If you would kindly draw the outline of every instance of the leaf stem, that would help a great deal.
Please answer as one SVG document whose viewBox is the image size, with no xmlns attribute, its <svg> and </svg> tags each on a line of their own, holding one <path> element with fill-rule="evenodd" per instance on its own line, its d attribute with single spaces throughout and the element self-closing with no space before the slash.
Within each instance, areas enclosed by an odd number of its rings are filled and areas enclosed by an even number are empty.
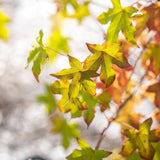
<svg viewBox="0 0 160 160">
<path fill-rule="evenodd" d="M 54 49 L 50 47 L 42 45 L 42 47 L 49 49 L 58 54 L 63 56 L 68 57 L 68 55 L 66 55 L 58 51 L 57 51 Z"/>
</svg>

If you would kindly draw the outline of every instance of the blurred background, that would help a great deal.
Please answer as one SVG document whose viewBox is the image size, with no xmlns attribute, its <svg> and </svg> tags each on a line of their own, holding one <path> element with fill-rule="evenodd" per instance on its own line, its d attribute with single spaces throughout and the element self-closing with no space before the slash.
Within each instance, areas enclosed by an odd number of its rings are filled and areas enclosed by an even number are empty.
<svg viewBox="0 0 160 160">
<path fill-rule="evenodd" d="M 54 24 L 54 22 L 51 15 L 56 14 L 56 8 L 54 0 L 0 0 L 0 11 L 3 11 L 10 19 L 9 23 L 6 24 L 9 31 L 8 41 L 0 40 L 0 159 L 5 160 L 24 160 L 27 156 L 38 155 L 46 157 L 52 160 L 64 160 L 67 155 L 76 147 L 76 143 L 74 140 L 72 146 L 65 151 L 61 145 L 60 136 L 51 134 L 50 131 L 50 123 L 48 119 L 44 105 L 40 104 L 36 102 L 36 97 L 44 92 L 44 84 L 47 83 L 54 82 L 55 79 L 49 75 L 69 66 L 67 58 L 58 55 L 52 65 L 48 65 L 43 68 L 40 77 L 40 83 L 37 83 L 31 71 L 31 67 L 25 69 L 29 52 L 32 48 L 32 43 L 38 35 L 39 30 L 43 28 L 44 36 L 46 40 L 49 35 Z M 104 34 L 106 27 L 96 22 L 97 16 L 108 8 L 112 6 L 108 0 L 101 0 L 97 1 L 95 0 L 89 5 L 89 9 L 93 16 L 91 17 L 86 17 L 82 22 L 83 25 L 79 25 L 79 21 L 69 20 L 63 21 L 63 35 L 71 38 L 69 42 L 70 50 L 70 54 L 74 56 L 82 61 L 90 54 L 85 44 L 86 42 L 91 43 L 96 43 L 101 44 L 104 39 Z M 96 117 L 88 130 L 82 119 L 72 120 L 82 124 L 81 129 L 83 133 L 88 139 L 85 139 L 88 143 L 94 146 L 100 134 L 106 125 L 106 119 L 104 115 L 97 111 Z M 120 126 L 113 124 L 106 134 L 106 136 L 101 147 L 111 151 L 113 148 L 121 146 L 120 130 Z M 121 1 L 124 6 L 132 3 L 135 1 L 133 0 L 126 1 Z M 98 116 L 101 116 L 102 120 L 98 121 Z"/>
</svg>

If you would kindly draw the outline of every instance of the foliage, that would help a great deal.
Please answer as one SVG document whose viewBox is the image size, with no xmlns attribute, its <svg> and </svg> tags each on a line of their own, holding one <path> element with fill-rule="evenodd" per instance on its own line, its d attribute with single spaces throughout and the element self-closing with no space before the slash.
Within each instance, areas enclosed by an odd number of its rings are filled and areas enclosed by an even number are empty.
<svg viewBox="0 0 160 160">
<path fill-rule="evenodd" d="M 10 21 L 8 20 L 10 20 L 8 16 L 6 16 L 1 10 L 0 12 L 0 38 L 2 38 L 5 42 L 8 38 L 8 29 L 6 27 L 6 23 Z"/>
<path fill-rule="evenodd" d="M 72 38 L 63 36 L 63 24 L 64 20 L 73 19 L 78 22 L 79 25 L 83 25 L 83 20 L 93 16 L 89 9 L 90 5 L 95 2 L 90 1 L 62 0 L 56 0 L 55 4 L 57 8 L 57 12 L 50 18 L 53 22 L 50 35 L 45 45 L 43 38 L 43 31 L 41 30 L 33 45 L 33 49 L 30 53 L 26 68 L 32 63 L 32 72 L 39 83 L 39 76 L 44 63 L 51 61 L 58 55 L 65 56 L 71 67 L 49 75 L 57 79 L 51 84 L 47 84 L 45 93 L 37 98 L 37 101 L 45 104 L 48 116 L 52 123 L 52 127 L 51 131 L 61 135 L 62 139 L 62 146 L 66 149 L 70 146 L 72 139 L 76 139 L 81 150 L 76 149 L 65 159 L 72 160 L 101 160 L 105 158 L 112 160 L 116 159 L 125 160 L 141 159 L 150 160 L 160 160 L 160 130 L 158 130 L 160 123 L 160 32 L 160 2 L 147 1 L 143 4 L 138 2 L 126 7 L 122 7 L 120 0 L 111 0 L 113 7 L 102 13 L 97 18 L 96 23 L 109 25 L 107 31 L 104 35 L 104 42 L 101 44 L 91 44 L 86 41 L 86 46 L 91 53 L 82 63 L 70 54 L 69 42 Z M 69 122 L 65 116 L 68 112 L 72 119 L 83 117 L 84 121 L 89 128 L 92 123 L 97 113 L 96 106 L 106 117 L 107 125 L 102 132 L 96 144 L 94 149 L 81 139 L 79 125 Z M 108 129 L 113 122 L 120 124 L 123 142 L 122 148 L 117 149 L 115 148 L 112 152 L 103 150 L 98 150 L 103 140 Z M 141 106 L 143 101 L 151 101 L 155 106 L 152 110 L 149 117 L 144 114 L 139 114 L 135 112 L 136 105 Z M 5 25 L 10 19 L 0 11 L 0 36 L 3 40 L 7 40 L 8 32 Z M 139 56 L 133 63 L 131 58 L 136 56 L 138 51 Z M 106 111 L 110 113 L 111 116 L 106 115 Z M 112 110 L 116 105 L 114 114 Z M 138 71 L 143 69 L 143 73 Z M 153 121 L 155 125 L 151 126 Z M 61 95 L 57 99 L 57 95 Z"/>
</svg>

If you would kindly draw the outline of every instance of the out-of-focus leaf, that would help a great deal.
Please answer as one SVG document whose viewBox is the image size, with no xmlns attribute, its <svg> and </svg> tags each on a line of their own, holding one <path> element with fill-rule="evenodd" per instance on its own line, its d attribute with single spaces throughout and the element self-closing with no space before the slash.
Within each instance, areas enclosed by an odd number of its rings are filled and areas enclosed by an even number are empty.
<svg viewBox="0 0 160 160">
<path fill-rule="evenodd" d="M 153 145 L 156 151 L 154 156 L 153 160 L 159 160 L 160 158 L 160 142 L 156 143 L 153 143 Z"/>
<path fill-rule="evenodd" d="M 51 90 L 50 86 L 47 84 L 46 87 L 46 93 L 38 96 L 37 99 L 38 102 L 43 103 L 45 104 L 47 112 L 49 113 L 47 114 L 51 114 L 56 108 L 57 110 L 57 103 L 55 99 Z"/>
<path fill-rule="evenodd" d="M 89 1 L 86 1 L 86 3 L 85 1 L 83 5 L 79 5 L 79 7 L 74 11 L 76 12 L 68 17 L 79 19 L 78 20 L 80 24 L 82 20 L 85 16 L 86 17 L 90 15 L 90 14 L 88 10 L 88 7 Z"/>
<path fill-rule="evenodd" d="M 110 8 L 107 12 L 103 12 L 98 18 L 98 20 L 103 24 L 107 24 L 110 20 L 111 22 L 111 23 L 108 29 L 107 34 L 107 42 L 112 43 L 117 42 L 118 38 L 119 32 L 122 31 L 127 40 L 135 44 L 136 44 L 135 38 L 134 37 L 135 31 L 135 27 L 133 26 L 131 21 L 130 18 L 133 14 L 137 12 L 137 9 L 131 6 L 129 7 L 122 8 L 121 3 L 120 5 L 120 0 L 111 0 L 113 5 L 113 8 Z"/>
<path fill-rule="evenodd" d="M 112 152 L 108 152 L 103 150 L 95 150 L 90 147 L 86 142 L 78 138 L 77 139 L 78 145 L 80 146 L 81 150 L 75 149 L 70 155 L 66 157 L 69 160 L 101 160 L 106 157 L 108 157 L 111 153 Z"/>
<path fill-rule="evenodd" d="M 160 53 L 159 55 L 160 51 L 160 44 L 150 44 L 146 47 L 148 48 L 147 52 L 144 53 L 142 58 L 142 62 L 148 73 L 150 70 L 153 74 L 158 75 L 160 72 Z"/>
<path fill-rule="evenodd" d="M 139 98 L 136 96 L 132 96 L 125 105 L 120 111 L 118 116 L 116 120 L 119 122 L 122 122 L 122 125 L 121 124 L 122 130 L 127 128 L 125 127 L 127 126 L 123 125 L 123 123 L 131 124 L 130 125 L 132 126 L 137 129 L 138 129 L 138 128 L 140 124 L 140 120 L 143 116 L 143 115 L 135 113 L 135 107 L 139 102 Z"/>
<path fill-rule="evenodd" d="M 36 38 L 36 42 L 33 45 L 34 50 L 32 50 L 30 51 L 30 55 L 29 55 L 27 64 L 26 68 L 27 68 L 29 64 L 33 62 L 32 71 L 37 81 L 39 82 L 39 75 L 41 72 L 41 68 L 43 64 L 46 60 L 48 57 L 46 50 L 46 49 L 43 48 L 43 41 L 42 43 L 43 34 L 42 30 L 40 30 L 39 35 L 40 36 Z"/>
<path fill-rule="evenodd" d="M 147 160 L 149 160 L 153 159 L 155 152 L 155 148 L 153 146 L 152 142 L 156 142 L 160 141 L 160 131 L 155 130 L 151 130 L 150 132 L 150 128 L 152 123 L 152 119 L 150 118 L 144 121 L 144 122 L 140 124 L 139 129 L 140 130 L 130 129 L 125 130 L 123 134 L 127 137 L 128 137 L 128 140 L 125 141 L 123 145 L 122 151 L 119 153 L 122 154 L 124 156 L 128 156 L 134 153 L 137 148 L 138 150 L 138 152 L 141 157 Z"/>
<path fill-rule="evenodd" d="M 53 124 L 54 125 L 52 129 L 50 130 L 54 133 L 58 133 L 61 134 L 62 138 L 62 143 L 64 148 L 67 149 L 69 147 L 71 139 L 76 137 L 79 136 L 80 136 L 80 131 L 78 129 L 78 125 L 76 123 L 72 124 L 68 123 L 65 119 L 57 115 L 56 116 L 52 118 Z"/>
<path fill-rule="evenodd" d="M 70 50 L 69 49 L 68 42 L 69 38 L 68 37 L 64 37 L 61 33 L 60 29 L 56 29 L 58 30 L 54 30 L 51 34 L 48 40 L 47 45 L 48 46 L 51 48 L 52 48 L 57 51 L 61 52 L 65 52 L 63 53 L 68 54 Z M 53 50 L 48 49 L 47 51 L 48 51 L 49 60 L 52 61 L 53 61 L 57 54 L 58 53 L 51 51 Z"/>
<path fill-rule="evenodd" d="M 160 82 L 159 82 L 157 83 L 156 83 L 148 87 L 147 92 L 151 92 L 155 93 L 155 98 L 154 102 L 157 107 L 160 108 Z"/>
<path fill-rule="evenodd" d="M 77 19 L 79 22 L 80 24 L 82 20 L 82 19 L 90 15 L 88 8 L 88 6 L 90 2 L 91 1 L 84 1 L 83 3 L 75 0 L 58 0 L 56 1 L 58 9 L 58 10 L 62 15 L 66 17 L 73 18 Z M 72 8 L 72 12 L 74 12 L 70 14 L 68 8 L 68 6 Z"/>
<path fill-rule="evenodd" d="M 6 23 L 10 21 L 8 20 L 10 20 L 8 16 L 7 16 L 2 12 L 0 10 L 0 38 L 1 38 L 6 41 L 8 38 L 8 29 L 6 27 Z"/>
</svg>

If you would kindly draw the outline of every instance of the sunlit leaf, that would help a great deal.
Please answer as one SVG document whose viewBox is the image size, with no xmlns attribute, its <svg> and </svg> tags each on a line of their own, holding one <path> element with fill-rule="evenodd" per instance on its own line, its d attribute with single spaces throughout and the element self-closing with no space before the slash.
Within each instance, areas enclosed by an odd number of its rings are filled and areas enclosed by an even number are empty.
<svg viewBox="0 0 160 160">
<path fill-rule="evenodd" d="M 123 54 L 119 52 L 119 44 L 115 44 L 109 45 L 111 44 L 104 45 L 88 44 L 87 42 L 87 46 L 89 50 L 93 53 L 93 55 L 87 58 L 84 63 L 84 69 L 87 69 L 98 70 L 101 64 L 100 78 L 102 82 L 104 82 L 106 87 L 109 87 L 113 82 L 115 78 L 115 72 L 113 68 L 113 64 L 115 64 L 120 67 L 123 68 L 129 67 L 130 66 L 126 59 L 123 55 Z"/>
<path fill-rule="evenodd" d="M 39 37 L 36 38 L 36 42 L 33 45 L 34 50 L 32 50 L 30 51 L 30 55 L 29 55 L 27 64 L 26 68 L 27 68 L 29 64 L 33 62 L 32 71 L 37 81 L 39 82 L 39 75 L 41 72 L 41 68 L 44 62 L 48 57 L 46 50 L 46 49 L 43 48 L 43 41 L 42 43 L 43 34 L 42 29 L 39 33 Z"/>
<path fill-rule="evenodd" d="M 8 29 L 6 27 L 6 23 L 10 21 L 8 20 L 10 20 L 8 16 L 7 16 L 2 12 L 0 10 L 0 38 L 1 38 L 6 41 L 8 38 Z"/>
<path fill-rule="evenodd" d="M 107 34 L 107 42 L 111 43 L 116 42 L 117 42 L 119 33 L 121 31 L 123 31 L 124 35 L 128 41 L 132 42 L 132 43 L 136 44 L 136 42 L 134 38 L 135 30 L 134 26 L 133 26 L 131 21 L 130 18 L 133 14 L 137 12 L 137 9 L 133 7 L 128 7 L 122 8 L 121 3 L 120 5 L 120 0 L 111 0 L 113 5 L 113 8 L 110 8 L 107 12 L 103 12 L 98 18 L 98 19 L 102 24 L 106 24 L 111 21 L 111 23 L 108 29 Z"/>
<path fill-rule="evenodd" d="M 75 149 L 70 155 L 66 157 L 69 160 L 101 160 L 106 157 L 108 157 L 111 153 L 112 152 L 108 152 L 103 150 L 95 150 L 90 147 L 86 142 L 78 138 L 77 139 L 78 145 L 80 146 L 81 150 Z"/>
<path fill-rule="evenodd" d="M 152 143 L 150 142 L 159 141 L 160 141 L 160 136 L 159 131 L 151 130 L 150 132 L 150 128 L 152 123 L 152 119 L 150 118 L 144 121 L 144 122 L 140 124 L 139 129 L 140 130 L 129 129 L 125 130 L 124 133 L 125 136 L 128 137 L 128 140 L 125 141 L 123 145 L 122 151 L 119 153 L 122 154 L 124 156 L 128 156 L 132 154 L 137 148 L 138 150 L 138 152 L 141 157 L 147 160 L 153 159 L 155 152 L 155 148 L 154 148 Z M 153 139 L 151 138 L 156 137 Z"/>
</svg>

